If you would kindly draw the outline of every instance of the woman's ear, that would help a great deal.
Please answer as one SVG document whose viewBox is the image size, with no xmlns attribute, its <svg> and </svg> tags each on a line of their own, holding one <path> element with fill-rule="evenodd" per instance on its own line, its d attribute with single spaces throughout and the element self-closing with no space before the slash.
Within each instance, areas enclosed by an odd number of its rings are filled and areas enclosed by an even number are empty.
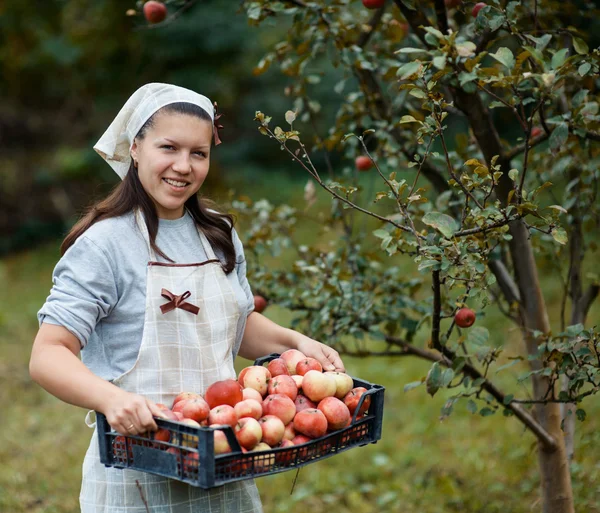
<svg viewBox="0 0 600 513">
<path fill-rule="evenodd" d="M 130 154 L 134 162 L 137 164 L 137 142 L 135 139 L 131 147 Z"/>
</svg>

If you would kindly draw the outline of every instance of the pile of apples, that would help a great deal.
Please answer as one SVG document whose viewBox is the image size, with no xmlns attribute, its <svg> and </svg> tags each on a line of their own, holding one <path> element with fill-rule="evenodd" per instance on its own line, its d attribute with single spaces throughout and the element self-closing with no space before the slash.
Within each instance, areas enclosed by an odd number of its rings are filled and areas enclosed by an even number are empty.
<svg viewBox="0 0 600 513">
<path fill-rule="evenodd" d="M 290 349 L 268 363 L 268 367 L 252 365 L 242 369 L 237 380 L 231 379 L 216 382 L 210 385 L 203 396 L 193 392 L 182 392 L 176 396 L 171 409 L 163 404 L 158 404 L 167 419 L 177 421 L 191 427 L 211 427 L 230 426 L 243 452 L 268 450 L 302 444 L 349 426 L 362 395 L 368 390 L 363 387 L 354 387 L 353 379 L 346 373 L 331 371 L 323 372 L 322 366 L 316 359 L 308 357 L 298 350 Z M 172 440 L 172 432 L 162 427 L 153 436 L 155 441 L 179 443 L 187 447 L 194 447 L 198 442 L 198 436 L 183 434 L 181 440 Z M 217 455 L 233 452 L 223 430 L 215 429 L 214 434 L 214 451 Z M 366 395 L 356 417 L 364 415 L 369 408 L 371 397 Z M 197 465 L 198 455 L 195 451 L 186 456 L 185 467 Z M 181 458 L 179 449 L 172 447 L 167 450 Z M 286 456 L 282 454 L 276 459 L 280 463 L 286 463 Z"/>
</svg>

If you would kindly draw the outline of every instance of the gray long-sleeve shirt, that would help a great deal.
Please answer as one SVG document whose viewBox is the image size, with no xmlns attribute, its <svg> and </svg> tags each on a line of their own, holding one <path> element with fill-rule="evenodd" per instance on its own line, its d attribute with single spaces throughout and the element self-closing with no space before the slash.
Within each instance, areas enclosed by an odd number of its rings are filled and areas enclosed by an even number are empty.
<svg viewBox="0 0 600 513">
<path fill-rule="evenodd" d="M 133 212 L 123 216 L 100 221 L 88 229 L 68 250 L 58 262 L 53 272 L 53 286 L 45 303 L 38 313 L 38 321 L 63 326 L 78 338 L 82 347 L 82 361 L 95 374 L 107 380 L 115 379 L 134 365 L 140 348 L 144 323 L 147 263 L 150 259 L 146 243 L 135 221 Z M 160 219 L 156 243 L 160 249 L 177 263 L 203 262 L 207 258 L 192 218 L 188 212 L 182 218 L 175 220 Z M 246 265 L 242 243 L 234 229 L 233 237 L 236 253 L 236 268 L 227 276 L 232 286 L 241 312 L 234 349 L 234 357 L 239 349 L 248 316 L 254 309 L 253 295 L 246 277 Z M 217 258 L 223 259 L 223 255 L 215 251 Z"/>
</svg>

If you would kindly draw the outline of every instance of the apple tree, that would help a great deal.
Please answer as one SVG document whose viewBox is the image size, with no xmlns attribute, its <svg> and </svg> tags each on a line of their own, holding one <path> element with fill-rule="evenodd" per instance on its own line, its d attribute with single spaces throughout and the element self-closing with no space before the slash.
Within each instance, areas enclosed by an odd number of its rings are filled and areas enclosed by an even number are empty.
<svg viewBox="0 0 600 513">
<path fill-rule="evenodd" d="M 543 512 L 564 513 L 575 511 L 569 469 L 575 418 L 586 418 L 584 399 L 600 391 L 600 335 L 586 317 L 600 290 L 600 279 L 584 266 L 597 252 L 600 119 L 598 97 L 600 54 L 591 25 L 600 13 L 591 0 L 573 2 L 416 0 L 245 0 L 242 4 L 250 23 L 277 40 L 256 66 L 255 76 L 276 65 L 290 81 L 283 92 L 291 101 L 287 113 L 256 113 L 257 129 L 280 147 L 307 178 L 304 214 L 291 206 L 240 198 L 233 201 L 234 210 L 252 221 L 244 239 L 253 289 L 294 312 L 294 325 L 336 347 L 341 353 L 362 356 L 414 356 L 432 362 L 424 379 L 406 384 L 405 391 L 422 386 L 432 395 L 444 387 L 453 390 L 442 411 L 449 416 L 458 401 L 464 401 L 468 410 L 483 416 L 501 414 L 518 419 L 537 439 Z M 504 348 L 493 346 L 483 313 L 496 308 L 521 331 L 522 351 L 505 359 Z M 314 219 L 324 236 L 309 244 L 297 235 L 306 229 L 299 220 L 317 199 L 317 187 L 331 196 L 331 208 Z M 559 318 L 550 319 L 539 275 L 549 269 L 560 280 L 563 293 Z M 493 377 L 520 360 L 528 367 L 511 389 L 502 389 Z M 273 266 L 272 255 L 295 254 L 291 267 Z M 174 18 L 196 1 L 170 0 Z M 531 394 L 523 397 L 522 382 L 530 381 Z M 424 329 L 428 334 L 425 345 L 417 342 Z M 469 328 L 475 310 L 480 320 Z M 415 272 L 405 272 L 409 261 Z"/>
<path fill-rule="evenodd" d="M 319 187 L 332 197 L 330 215 L 318 222 L 328 233 L 330 244 L 301 245 L 296 240 L 298 212 L 289 206 L 244 200 L 235 202 L 235 208 L 254 219 L 244 243 L 257 258 L 293 247 L 298 256 L 290 270 L 258 265 L 250 268 L 253 287 L 295 312 L 295 324 L 336 346 L 343 354 L 416 356 L 433 362 L 425 379 L 405 385 L 407 390 L 423 384 L 432 396 L 442 387 L 455 390 L 443 409 L 448 416 L 457 401 L 466 401 L 468 409 L 484 416 L 500 412 L 518 419 L 537 437 L 543 512 L 574 512 L 569 466 L 575 418 L 585 419 L 584 399 L 600 390 L 600 337 L 586 316 L 599 291 L 599 276 L 585 273 L 584 256 L 597 253 L 600 119 L 598 97 L 600 53 L 584 26 L 600 14 L 593 2 L 490 1 L 486 4 L 454 0 L 365 2 L 305 0 L 275 1 L 244 1 L 249 22 L 266 30 L 275 23 L 287 26 L 285 34 L 255 67 L 256 75 L 277 64 L 290 81 L 284 92 L 291 99 L 288 113 L 256 113 L 259 131 L 273 140 L 310 179 L 303 194 L 309 207 Z M 457 311 L 471 306 L 475 309 L 497 308 L 521 330 L 524 350 L 507 364 L 498 364 L 503 348 L 492 346 L 484 321 L 464 331 L 457 327 Z M 560 318 L 550 320 L 540 282 L 540 269 L 549 267 L 562 281 L 563 297 Z M 503 391 L 490 376 L 520 360 L 528 363 L 528 371 L 518 379 L 531 382 L 531 397 L 521 397 L 519 386 Z M 333 75 L 336 101 L 319 102 L 317 88 Z M 407 274 L 400 265 L 391 265 L 393 255 L 411 259 L 420 274 Z M 368 171 L 379 190 L 369 190 L 359 178 L 359 171 Z M 425 348 L 415 342 L 415 333 L 424 326 L 430 334 Z M 325 134 L 318 129 L 327 109 L 335 114 Z M 370 235 L 360 225 L 366 216 L 378 223 Z"/>
</svg>

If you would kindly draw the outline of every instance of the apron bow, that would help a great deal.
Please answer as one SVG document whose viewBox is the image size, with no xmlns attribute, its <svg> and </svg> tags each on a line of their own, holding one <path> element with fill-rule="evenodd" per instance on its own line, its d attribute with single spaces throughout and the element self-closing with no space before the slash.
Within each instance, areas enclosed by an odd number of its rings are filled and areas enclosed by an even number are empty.
<svg viewBox="0 0 600 513">
<path fill-rule="evenodd" d="M 163 288 L 161 291 L 161 296 L 165 298 L 171 300 L 165 304 L 160 306 L 161 312 L 165 314 L 174 309 L 179 308 L 185 310 L 194 314 L 194 315 L 198 315 L 199 307 L 185 301 L 185 300 L 191 296 L 191 292 L 189 290 L 180 295 L 175 295 L 166 289 Z"/>
</svg>

